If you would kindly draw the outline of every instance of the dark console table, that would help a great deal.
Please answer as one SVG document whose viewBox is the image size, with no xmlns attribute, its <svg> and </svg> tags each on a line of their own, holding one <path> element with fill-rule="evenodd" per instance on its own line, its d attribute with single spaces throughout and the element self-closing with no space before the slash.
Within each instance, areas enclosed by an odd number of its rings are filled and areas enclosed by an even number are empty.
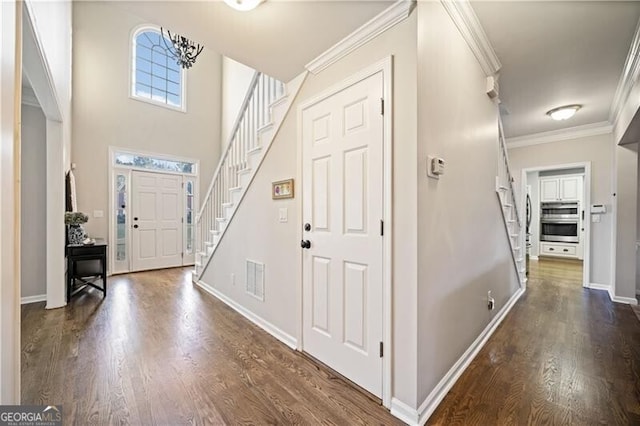
<svg viewBox="0 0 640 426">
<path fill-rule="evenodd" d="M 66 249 L 67 263 L 67 301 L 68 303 L 72 296 L 85 289 L 89 286 L 97 289 L 103 292 L 105 298 L 107 294 L 107 244 L 105 240 L 97 239 L 94 244 L 76 245 L 67 245 Z M 88 280 L 88 278 L 101 278 L 103 285 L 101 287 Z"/>
</svg>

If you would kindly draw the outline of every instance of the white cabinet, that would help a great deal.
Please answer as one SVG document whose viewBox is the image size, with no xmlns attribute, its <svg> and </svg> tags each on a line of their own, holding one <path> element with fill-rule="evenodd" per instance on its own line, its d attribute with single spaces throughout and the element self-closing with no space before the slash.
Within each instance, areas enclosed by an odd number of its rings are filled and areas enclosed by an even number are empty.
<svg viewBox="0 0 640 426">
<path fill-rule="evenodd" d="M 583 177 L 564 177 L 559 179 L 560 195 L 560 199 L 564 201 L 567 200 L 578 200 L 581 198 L 580 189 L 580 181 Z"/>
<path fill-rule="evenodd" d="M 552 179 L 540 179 L 540 193 L 541 201 L 557 201 L 559 198 L 559 179 L 554 178 Z"/>
<path fill-rule="evenodd" d="M 545 256 L 553 256 L 569 258 L 580 258 L 578 251 L 578 244 L 574 243 L 545 242 L 540 242 L 540 255 Z"/>
<path fill-rule="evenodd" d="M 582 176 L 568 176 L 566 177 L 557 177 L 540 179 L 540 195 L 541 201 L 578 201 L 581 197 L 581 182 Z"/>
</svg>

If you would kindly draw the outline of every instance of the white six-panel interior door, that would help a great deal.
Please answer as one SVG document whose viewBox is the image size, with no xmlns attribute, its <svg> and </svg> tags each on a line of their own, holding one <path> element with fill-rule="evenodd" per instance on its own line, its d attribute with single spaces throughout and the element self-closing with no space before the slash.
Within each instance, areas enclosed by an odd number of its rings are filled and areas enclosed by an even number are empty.
<svg viewBox="0 0 640 426">
<path fill-rule="evenodd" d="M 133 170 L 132 174 L 131 215 L 131 232 L 132 236 L 131 265 L 132 271 L 136 271 L 183 266 L 183 226 L 182 221 L 183 199 L 182 183 L 183 179 L 181 175 L 157 173 Z"/>
<path fill-rule="evenodd" d="M 380 398 L 382 391 L 383 365 L 380 351 L 383 338 L 383 239 L 380 222 L 383 217 L 383 119 L 380 100 L 383 96 L 383 74 L 379 72 L 304 109 L 302 113 L 303 227 L 303 242 L 309 241 L 310 247 L 303 250 L 303 350 Z"/>
</svg>

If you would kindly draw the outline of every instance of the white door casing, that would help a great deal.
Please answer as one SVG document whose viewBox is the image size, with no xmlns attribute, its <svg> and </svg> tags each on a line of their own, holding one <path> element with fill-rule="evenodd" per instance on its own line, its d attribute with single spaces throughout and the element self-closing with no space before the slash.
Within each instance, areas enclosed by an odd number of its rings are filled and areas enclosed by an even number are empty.
<svg viewBox="0 0 640 426">
<path fill-rule="evenodd" d="M 302 110 L 302 122 L 303 224 L 311 224 L 311 230 L 303 233 L 303 238 L 310 241 L 311 247 L 303 252 L 303 350 L 318 359 L 375 395 L 382 396 L 382 359 L 379 352 L 383 336 L 383 238 L 381 234 L 381 221 L 383 214 L 383 121 L 381 109 L 384 87 L 382 70 Z"/>
<path fill-rule="evenodd" d="M 132 247 L 131 253 L 132 271 L 176 267 L 182 265 L 183 227 L 182 223 L 183 201 L 181 175 L 136 171 L 132 171 L 131 217 Z"/>
</svg>

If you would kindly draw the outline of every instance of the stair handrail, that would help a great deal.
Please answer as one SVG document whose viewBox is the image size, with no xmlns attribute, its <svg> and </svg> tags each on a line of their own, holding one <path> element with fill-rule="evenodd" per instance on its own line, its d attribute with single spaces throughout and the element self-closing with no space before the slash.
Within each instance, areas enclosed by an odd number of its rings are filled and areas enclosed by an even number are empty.
<svg viewBox="0 0 640 426">
<path fill-rule="evenodd" d="M 223 155 L 220 159 L 217 167 L 214 173 L 206 195 L 196 216 L 195 223 L 198 223 L 205 209 L 213 191 L 214 186 L 220 175 L 220 171 L 232 148 L 232 144 L 238 130 L 238 128 L 247 110 L 247 107 L 253 96 L 256 87 L 262 74 L 260 71 L 256 71 L 252 79 L 240 108 L 240 112 L 237 116 L 229 136 L 225 151 Z"/>
<path fill-rule="evenodd" d="M 513 206 L 518 226 L 521 227 L 522 223 L 518 209 L 517 202 L 515 194 L 516 194 L 511 173 L 509 166 L 509 160 L 508 153 L 504 136 L 502 121 L 498 119 L 499 129 L 499 139 L 503 153 L 505 161 L 506 170 L 509 183 L 509 187 L 513 200 Z"/>
</svg>

